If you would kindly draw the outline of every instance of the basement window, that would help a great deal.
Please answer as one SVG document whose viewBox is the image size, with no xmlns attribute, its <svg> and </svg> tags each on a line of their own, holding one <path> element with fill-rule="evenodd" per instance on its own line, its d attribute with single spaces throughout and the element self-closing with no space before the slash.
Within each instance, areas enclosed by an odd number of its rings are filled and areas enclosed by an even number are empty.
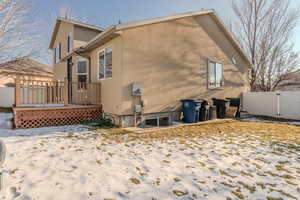
<svg viewBox="0 0 300 200">
<path fill-rule="evenodd" d="M 145 121 L 145 125 L 148 126 L 158 126 L 158 118 L 153 118 L 155 119 L 146 119 Z"/>
<path fill-rule="evenodd" d="M 170 118 L 168 117 L 158 117 L 156 118 L 150 118 L 145 120 L 145 125 L 148 126 L 158 127 L 159 126 L 169 126 L 170 124 Z"/>
<path fill-rule="evenodd" d="M 169 126 L 170 124 L 170 118 L 168 117 L 163 117 L 159 118 L 159 125 L 162 126 Z"/>
</svg>

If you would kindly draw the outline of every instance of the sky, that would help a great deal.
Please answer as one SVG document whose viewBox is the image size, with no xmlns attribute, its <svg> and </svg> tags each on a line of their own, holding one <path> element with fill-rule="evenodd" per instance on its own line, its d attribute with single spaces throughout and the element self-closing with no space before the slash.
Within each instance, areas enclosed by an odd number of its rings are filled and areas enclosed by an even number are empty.
<svg viewBox="0 0 300 200">
<path fill-rule="evenodd" d="M 47 40 L 43 41 L 47 45 L 49 42 L 53 26 L 53 25 L 57 16 L 62 15 L 63 11 L 68 11 L 73 18 L 87 23 L 97 25 L 104 28 L 118 23 L 120 19 L 122 23 L 139 20 L 186 12 L 195 11 L 203 9 L 215 9 L 225 23 L 230 21 L 234 16 L 230 6 L 230 0 L 38 0 L 35 4 L 36 17 L 42 21 L 41 25 L 45 26 L 44 29 L 48 36 Z M 295 49 L 300 51 L 300 37 L 298 40 L 297 35 L 300 35 L 300 23 L 295 32 Z M 300 5 L 300 0 L 291 0 L 293 8 Z"/>
</svg>

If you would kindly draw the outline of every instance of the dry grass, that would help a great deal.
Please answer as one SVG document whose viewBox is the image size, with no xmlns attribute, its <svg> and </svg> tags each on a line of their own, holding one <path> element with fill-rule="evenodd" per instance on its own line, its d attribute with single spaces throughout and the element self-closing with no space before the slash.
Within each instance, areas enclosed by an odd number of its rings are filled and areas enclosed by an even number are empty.
<svg viewBox="0 0 300 200">
<path fill-rule="evenodd" d="M 275 200 L 278 195 L 285 198 L 296 199 L 296 191 L 300 194 L 299 179 L 300 168 L 293 163 L 300 161 L 297 156 L 300 151 L 300 127 L 291 125 L 271 123 L 249 122 L 243 122 L 236 120 L 221 120 L 208 123 L 149 130 L 142 132 L 135 132 L 122 129 L 101 129 L 96 131 L 95 135 L 101 136 L 101 143 L 96 148 L 98 151 L 104 149 L 112 144 L 120 143 L 122 147 L 127 149 L 144 148 L 149 151 L 146 155 L 151 154 L 154 149 L 161 150 L 164 156 L 160 160 L 161 171 L 183 160 L 178 160 L 174 149 L 186 158 L 195 156 L 195 163 L 189 162 L 181 166 L 186 171 L 197 171 L 199 168 L 210 176 L 194 179 L 195 183 L 202 185 L 213 184 L 209 192 L 231 197 L 226 199 L 251 199 L 258 195 L 262 196 L 266 199 Z M 134 185 L 143 185 L 146 179 L 152 176 L 151 172 L 140 167 L 136 167 L 136 177 L 128 180 Z M 170 191 L 174 197 L 193 197 L 193 193 L 186 188 L 176 187 Z M 172 184 L 178 186 L 186 184 L 188 178 L 183 176 L 180 177 L 176 175 L 172 177 Z M 162 177 L 150 181 L 152 185 L 159 187 L 163 186 L 166 180 Z M 140 152 L 130 151 L 135 157 L 139 157 Z M 105 161 L 97 162 L 101 167 Z M 288 190 L 281 185 L 288 185 Z M 115 156 L 111 153 L 110 157 Z M 196 155 L 202 155 L 197 158 Z"/>
<path fill-rule="evenodd" d="M 12 113 L 13 112 L 12 108 L 10 108 L 0 107 L 0 114 L 1 112 L 4 113 Z"/>
<path fill-rule="evenodd" d="M 147 142 L 155 140 L 166 141 L 177 138 L 181 139 L 192 138 L 211 137 L 221 135 L 225 135 L 231 137 L 237 137 L 242 136 L 246 138 L 245 142 L 251 140 L 255 140 L 259 139 L 264 141 L 273 142 L 275 144 L 279 141 L 284 141 L 290 146 L 291 150 L 300 150 L 298 149 L 292 149 L 295 148 L 292 144 L 300 144 L 300 127 L 296 126 L 281 124 L 264 123 L 250 122 L 243 122 L 235 120 L 218 121 L 210 123 L 188 126 L 175 127 L 167 129 L 149 131 L 142 133 L 138 133 L 129 131 L 122 129 L 116 129 L 104 130 L 108 134 L 104 136 L 107 140 L 112 140 L 119 143 L 124 142 L 139 141 L 147 143 Z M 103 130 L 101 129 L 96 132 L 103 132 Z"/>
</svg>

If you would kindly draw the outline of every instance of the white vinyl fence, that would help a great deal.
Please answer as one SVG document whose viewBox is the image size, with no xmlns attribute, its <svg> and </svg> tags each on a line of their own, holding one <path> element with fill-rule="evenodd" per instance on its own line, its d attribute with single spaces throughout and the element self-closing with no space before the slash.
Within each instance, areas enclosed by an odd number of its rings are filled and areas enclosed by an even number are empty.
<svg viewBox="0 0 300 200">
<path fill-rule="evenodd" d="M 0 107 L 8 107 L 6 108 L 12 107 L 15 102 L 15 88 L 13 87 L 0 87 Z"/>
<path fill-rule="evenodd" d="M 247 111 L 250 114 L 255 115 L 268 116 L 296 120 L 300 120 L 300 92 L 251 92 L 247 93 L 243 93 L 243 111 Z"/>
</svg>

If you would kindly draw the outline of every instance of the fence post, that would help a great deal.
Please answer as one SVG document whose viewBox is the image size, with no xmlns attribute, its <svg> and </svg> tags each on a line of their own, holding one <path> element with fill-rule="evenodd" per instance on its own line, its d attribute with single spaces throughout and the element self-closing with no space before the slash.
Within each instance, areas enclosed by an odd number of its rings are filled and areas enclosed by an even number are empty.
<svg viewBox="0 0 300 200">
<path fill-rule="evenodd" d="M 277 97 L 277 113 L 276 113 L 279 118 L 280 114 L 280 93 L 276 93 Z"/>
<path fill-rule="evenodd" d="M 66 107 L 69 103 L 69 98 L 68 100 L 69 95 L 69 91 L 67 90 L 69 89 L 68 84 L 68 80 L 66 77 L 64 80 L 64 104 Z"/>
<path fill-rule="evenodd" d="M 16 76 L 15 81 L 15 107 L 19 107 L 21 103 L 20 94 L 21 91 L 20 86 L 20 77 L 18 76 Z"/>
</svg>

